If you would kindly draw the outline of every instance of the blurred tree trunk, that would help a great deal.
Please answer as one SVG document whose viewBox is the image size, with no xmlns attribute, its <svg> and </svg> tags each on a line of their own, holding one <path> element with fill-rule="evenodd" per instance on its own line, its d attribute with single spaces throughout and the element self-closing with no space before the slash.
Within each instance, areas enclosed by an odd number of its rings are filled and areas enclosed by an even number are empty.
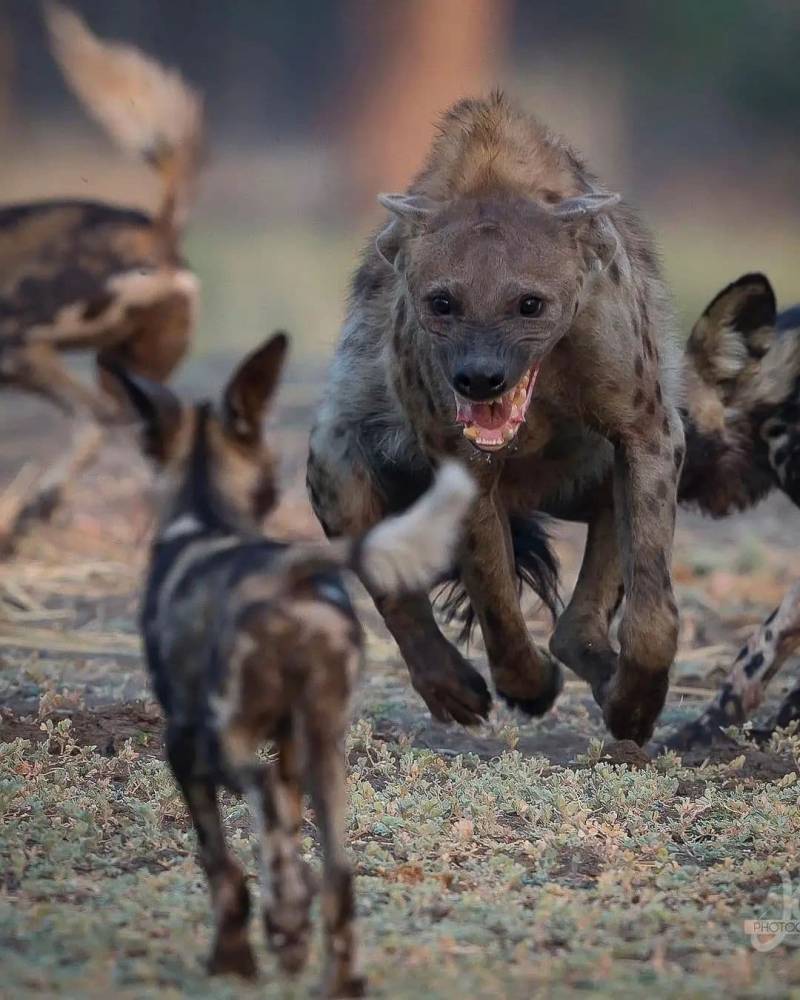
<svg viewBox="0 0 800 1000">
<path fill-rule="evenodd" d="M 351 43 L 367 56 L 361 60 L 359 85 L 351 100 L 343 141 L 344 169 L 352 184 L 352 206 L 358 211 L 368 211 L 374 204 L 376 191 L 403 190 L 422 164 L 439 116 L 458 98 L 481 95 L 498 82 L 515 0 L 412 0 L 375 4 L 359 0 L 349 0 L 346 10 Z"/>
<path fill-rule="evenodd" d="M 13 79 L 15 66 L 14 51 L 9 22 L 4 13 L 0 11 L 0 135 L 11 129 Z"/>
</svg>

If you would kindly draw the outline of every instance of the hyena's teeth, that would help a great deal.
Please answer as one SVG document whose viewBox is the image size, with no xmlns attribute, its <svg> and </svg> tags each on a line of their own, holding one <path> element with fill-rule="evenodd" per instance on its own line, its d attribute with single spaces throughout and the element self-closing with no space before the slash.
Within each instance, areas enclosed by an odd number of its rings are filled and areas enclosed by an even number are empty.
<svg viewBox="0 0 800 1000">
<path fill-rule="evenodd" d="M 478 428 L 474 426 L 468 425 L 463 428 L 463 435 L 472 441 L 476 441 L 478 438 L 480 433 Z"/>
<path fill-rule="evenodd" d="M 506 426 L 502 432 L 503 439 L 506 443 L 511 441 L 514 437 L 516 432 L 512 427 Z"/>
</svg>

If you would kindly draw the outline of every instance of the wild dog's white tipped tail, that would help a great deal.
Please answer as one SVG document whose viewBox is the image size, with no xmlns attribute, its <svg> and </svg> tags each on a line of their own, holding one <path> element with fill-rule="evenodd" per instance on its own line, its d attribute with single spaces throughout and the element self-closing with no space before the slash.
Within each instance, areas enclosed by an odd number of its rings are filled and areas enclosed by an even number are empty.
<svg viewBox="0 0 800 1000">
<path fill-rule="evenodd" d="M 131 46 L 99 39 L 76 13 L 54 0 L 46 0 L 43 9 L 53 52 L 70 86 L 87 109 L 125 150 L 143 157 L 157 169 L 164 179 L 165 191 L 159 216 L 169 225 L 182 223 L 190 187 L 199 157 L 202 135 L 202 101 L 176 71 L 166 69 Z"/>
<path fill-rule="evenodd" d="M 451 567 L 467 512 L 477 493 L 477 484 L 462 464 L 449 460 L 441 466 L 430 489 L 410 508 L 399 516 L 388 518 L 373 529 L 362 539 L 357 570 L 368 585 L 378 592 L 386 594 L 428 588 Z"/>
</svg>

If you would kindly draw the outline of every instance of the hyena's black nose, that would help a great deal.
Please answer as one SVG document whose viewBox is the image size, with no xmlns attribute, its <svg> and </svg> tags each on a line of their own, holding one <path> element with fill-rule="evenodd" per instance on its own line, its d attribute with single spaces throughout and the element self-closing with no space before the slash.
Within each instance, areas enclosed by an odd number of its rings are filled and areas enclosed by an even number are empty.
<svg viewBox="0 0 800 1000">
<path fill-rule="evenodd" d="M 493 399 L 502 393 L 506 385 L 505 373 L 499 371 L 487 370 L 469 366 L 464 366 L 455 373 L 453 384 L 458 393 L 466 398 L 478 401 Z"/>
</svg>

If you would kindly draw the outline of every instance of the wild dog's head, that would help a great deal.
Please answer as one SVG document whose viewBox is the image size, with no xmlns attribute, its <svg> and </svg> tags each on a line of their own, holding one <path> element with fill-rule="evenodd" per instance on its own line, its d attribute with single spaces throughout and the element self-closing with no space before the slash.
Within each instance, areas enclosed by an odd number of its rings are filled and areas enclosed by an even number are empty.
<svg viewBox="0 0 800 1000">
<path fill-rule="evenodd" d="M 276 389 L 288 347 L 288 336 L 278 332 L 242 362 L 227 383 L 218 407 L 206 402 L 184 406 L 168 387 L 116 367 L 107 368 L 141 420 L 140 440 L 143 452 L 159 466 L 161 537 L 202 528 L 253 529 L 276 503 L 277 496 L 275 460 L 263 437 L 263 418 Z"/>
<path fill-rule="evenodd" d="M 419 327 L 429 337 L 438 366 L 455 395 L 455 419 L 464 426 L 464 435 L 482 450 L 500 450 L 513 439 L 527 414 L 541 363 L 573 323 L 586 271 L 609 263 L 617 247 L 611 230 L 599 224 L 599 218 L 619 201 L 619 195 L 592 192 L 546 204 L 519 196 L 461 197 L 441 204 L 419 195 L 381 195 L 379 200 L 394 216 L 377 240 L 378 253 L 401 275 Z"/>
<path fill-rule="evenodd" d="M 688 339 L 684 357 L 686 459 L 680 485 L 680 500 L 696 502 L 703 510 L 717 517 L 750 507 L 770 489 L 774 482 L 767 466 L 761 427 L 788 393 L 797 372 L 797 360 L 791 355 L 792 343 L 779 337 L 776 301 L 771 284 L 763 274 L 746 274 L 719 292 L 697 320 Z"/>
</svg>

